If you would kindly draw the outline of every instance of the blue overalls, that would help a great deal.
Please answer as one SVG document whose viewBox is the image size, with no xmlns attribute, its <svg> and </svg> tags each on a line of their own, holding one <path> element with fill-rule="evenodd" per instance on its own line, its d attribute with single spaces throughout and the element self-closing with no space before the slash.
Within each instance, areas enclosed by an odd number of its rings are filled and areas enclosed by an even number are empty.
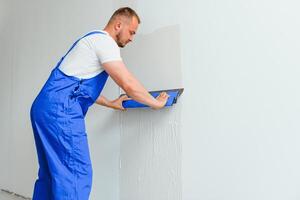
<svg viewBox="0 0 300 200">
<path fill-rule="evenodd" d="M 64 74 L 59 68 L 63 60 L 79 41 L 79 40 L 92 34 L 103 34 L 102 32 L 96 31 L 88 34 L 77 40 L 62 59 L 58 62 L 57 66 L 53 69 L 50 76 L 40 92 L 34 101 L 31 108 L 30 115 L 38 157 L 39 167 L 38 178 L 35 183 L 33 195 L 33 200 L 88 200 L 92 184 L 92 167 L 90 159 L 87 137 L 84 119 L 88 109 L 96 100 L 100 94 L 109 75 L 104 71 L 94 77 L 87 79 L 82 79 Z"/>
</svg>

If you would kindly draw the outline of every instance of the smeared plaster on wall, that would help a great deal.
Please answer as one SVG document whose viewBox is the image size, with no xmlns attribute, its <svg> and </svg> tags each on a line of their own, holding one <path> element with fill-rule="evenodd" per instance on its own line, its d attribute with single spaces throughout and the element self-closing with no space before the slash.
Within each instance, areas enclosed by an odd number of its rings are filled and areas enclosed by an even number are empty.
<svg viewBox="0 0 300 200">
<path fill-rule="evenodd" d="M 121 117 L 121 136 L 120 159 L 120 200 L 136 200 L 140 199 L 151 200 L 177 200 L 181 199 L 181 150 L 180 127 L 180 104 L 177 104 L 176 107 L 156 111 L 148 109 L 132 110 L 123 113 Z"/>
<path fill-rule="evenodd" d="M 130 109 L 120 115 L 121 132 L 120 157 L 120 200 L 181 200 L 181 140 L 180 132 L 181 120 L 180 116 L 181 108 L 181 104 L 179 99 L 179 103 L 172 107 L 156 111 L 151 109 Z M 182 87 L 181 76 L 179 34 L 179 26 L 170 26 L 146 35 L 137 35 L 134 43 L 122 52 L 123 58 L 128 67 L 146 87 L 149 90 L 155 90 Z"/>
</svg>

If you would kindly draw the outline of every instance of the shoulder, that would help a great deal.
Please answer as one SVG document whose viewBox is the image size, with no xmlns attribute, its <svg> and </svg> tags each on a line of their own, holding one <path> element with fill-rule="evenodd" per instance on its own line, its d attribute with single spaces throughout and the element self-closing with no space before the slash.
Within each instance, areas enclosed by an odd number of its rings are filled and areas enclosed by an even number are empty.
<svg viewBox="0 0 300 200">
<path fill-rule="evenodd" d="M 122 60 L 120 53 L 120 48 L 115 41 L 111 36 L 104 32 L 104 34 L 98 33 L 90 35 L 87 38 L 87 40 L 91 47 L 94 51 L 100 62 L 102 64 L 106 62 L 111 61 Z"/>
<path fill-rule="evenodd" d="M 107 47 L 120 49 L 119 48 L 117 44 L 113 38 L 105 32 L 101 31 L 100 32 L 102 33 L 96 33 L 88 36 L 86 39 L 93 43 L 96 48 L 99 47 Z"/>
</svg>

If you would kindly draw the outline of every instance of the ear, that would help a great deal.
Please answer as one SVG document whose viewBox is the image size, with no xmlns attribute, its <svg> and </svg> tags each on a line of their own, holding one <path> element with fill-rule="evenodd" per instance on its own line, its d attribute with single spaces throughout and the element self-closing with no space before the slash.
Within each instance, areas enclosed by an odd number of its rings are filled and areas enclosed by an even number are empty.
<svg viewBox="0 0 300 200">
<path fill-rule="evenodd" d="M 119 32 L 121 30 L 122 26 L 122 22 L 121 21 L 117 21 L 115 24 L 114 29 L 115 27 L 116 32 Z"/>
</svg>

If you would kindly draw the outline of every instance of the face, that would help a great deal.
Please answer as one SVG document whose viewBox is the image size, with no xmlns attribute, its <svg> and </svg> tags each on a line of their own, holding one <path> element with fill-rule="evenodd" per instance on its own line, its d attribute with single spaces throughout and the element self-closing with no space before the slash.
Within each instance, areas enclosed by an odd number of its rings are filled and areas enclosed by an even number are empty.
<svg viewBox="0 0 300 200">
<path fill-rule="evenodd" d="M 116 36 L 116 41 L 118 45 L 118 46 L 122 48 L 126 46 L 126 44 L 127 44 L 133 40 L 134 34 L 135 36 L 139 23 L 138 25 L 138 21 L 135 16 L 132 19 L 128 21 L 124 21 L 121 23 L 119 31 Z"/>
</svg>

